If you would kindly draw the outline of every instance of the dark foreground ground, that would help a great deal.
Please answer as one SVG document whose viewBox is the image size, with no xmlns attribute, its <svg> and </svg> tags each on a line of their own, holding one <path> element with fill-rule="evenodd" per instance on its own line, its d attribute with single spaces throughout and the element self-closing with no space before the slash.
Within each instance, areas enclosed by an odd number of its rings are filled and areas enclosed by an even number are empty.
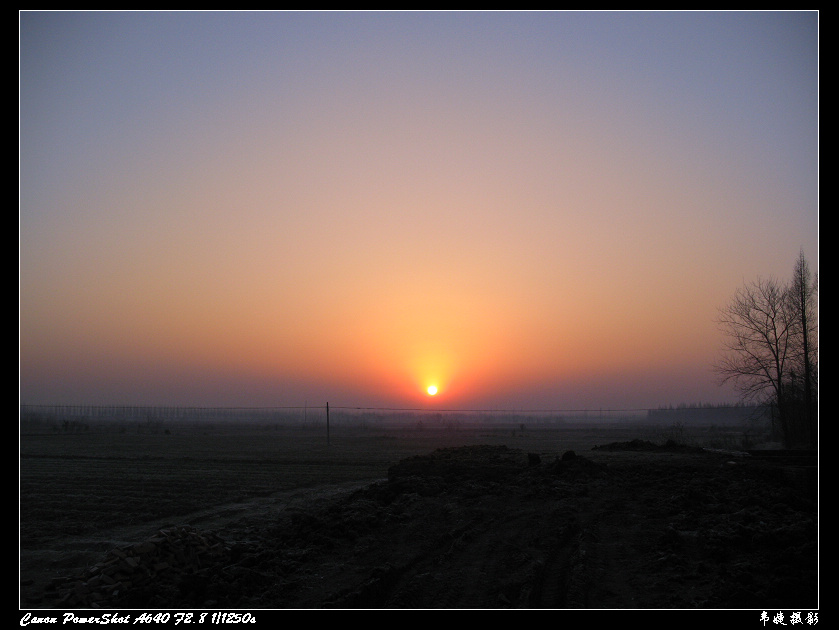
<svg viewBox="0 0 839 630">
<path fill-rule="evenodd" d="M 208 519 L 199 526 L 186 525 L 163 528 L 154 537 L 109 551 L 85 571 L 52 581 L 44 590 L 24 593 L 24 608 L 220 609 L 291 608 L 597 608 L 817 610 L 818 606 L 818 495 L 815 459 L 768 458 L 635 441 L 547 458 L 499 445 L 447 448 L 403 460 L 389 469 L 387 481 L 316 490 L 292 500 L 264 501 L 234 518 Z"/>
</svg>

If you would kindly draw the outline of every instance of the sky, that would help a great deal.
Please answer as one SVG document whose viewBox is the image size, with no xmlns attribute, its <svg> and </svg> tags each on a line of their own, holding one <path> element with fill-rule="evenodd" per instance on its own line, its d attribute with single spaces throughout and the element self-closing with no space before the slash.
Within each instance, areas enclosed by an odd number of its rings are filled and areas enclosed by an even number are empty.
<svg viewBox="0 0 839 630">
<path fill-rule="evenodd" d="M 714 319 L 738 287 L 759 277 L 790 278 L 800 251 L 818 273 L 818 12 L 19 12 L 19 396 L 23 404 L 102 404 L 260 407 L 316 405 L 457 409 L 612 409 L 737 402 L 737 392 L 720 386 L 712 368 L 723 343 Z"/>
</svg>

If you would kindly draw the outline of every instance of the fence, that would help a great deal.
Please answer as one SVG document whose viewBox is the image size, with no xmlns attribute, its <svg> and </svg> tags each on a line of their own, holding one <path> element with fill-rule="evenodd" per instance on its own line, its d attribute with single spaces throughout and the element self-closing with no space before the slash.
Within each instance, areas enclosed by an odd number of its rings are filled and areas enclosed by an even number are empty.
<svg viewBox="0 0 839 630">
<path fill-rule="evenodd" d="M 309 425 L 329 422 L 333 424 L 380 425 L 422 422 L 428 425 L 454 426 L 472 424 L 521 425 L 645 423 L 653 425 L 696 424 L 723 426 L 742 426 L 747 423 L 764 422 L 768 417 L 762 407 L 739 405 L 704 405 L 649 409 L 628 408 L 624 409 L 437 409 L 333 406 L 327 403 L 321 406 L 251 407 L 120 406 L 106 405 L 20 405 L 20 425 L 50 424 L 68 429 L 79 429 L 96 423 L 113 422 L 162 426 L 167 423 L 263 423 Z"/>
</svg>

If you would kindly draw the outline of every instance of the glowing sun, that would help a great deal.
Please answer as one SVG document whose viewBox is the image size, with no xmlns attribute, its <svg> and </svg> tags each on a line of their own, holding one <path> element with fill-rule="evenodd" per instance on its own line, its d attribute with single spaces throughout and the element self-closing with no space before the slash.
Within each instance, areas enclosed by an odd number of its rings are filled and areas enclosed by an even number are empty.
<svg viewBox="0 0 839 630">
<path fill-rule="evenodd" d="M 427 391 L 428 395 L 433 396 L 437 394 L 437 387 L 433 385 L 430 385 L 427 389 Z"/>
</svg>

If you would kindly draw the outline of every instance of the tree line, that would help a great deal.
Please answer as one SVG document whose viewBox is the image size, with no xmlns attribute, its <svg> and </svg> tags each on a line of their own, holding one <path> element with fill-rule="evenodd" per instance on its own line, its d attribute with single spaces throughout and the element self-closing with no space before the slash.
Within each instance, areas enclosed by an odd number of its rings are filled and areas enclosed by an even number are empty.
<svg viewBox="0 0 839 630">
<path fill-rule="evenodd" d="M 801 251 L 794 267 L 792 277 L 786 283 L 772 278 L 760 278 L 739 288 L 725 306 L 720 308 L 717 322 L 723 334 L 724 342 L 722 355 L 714 367 L 722 384 L 732 383 L 745 400 L 770 406 L 773 424 L 787 448 L 816 447 L 818 439 L 818 280 Z"/>
</svg>

